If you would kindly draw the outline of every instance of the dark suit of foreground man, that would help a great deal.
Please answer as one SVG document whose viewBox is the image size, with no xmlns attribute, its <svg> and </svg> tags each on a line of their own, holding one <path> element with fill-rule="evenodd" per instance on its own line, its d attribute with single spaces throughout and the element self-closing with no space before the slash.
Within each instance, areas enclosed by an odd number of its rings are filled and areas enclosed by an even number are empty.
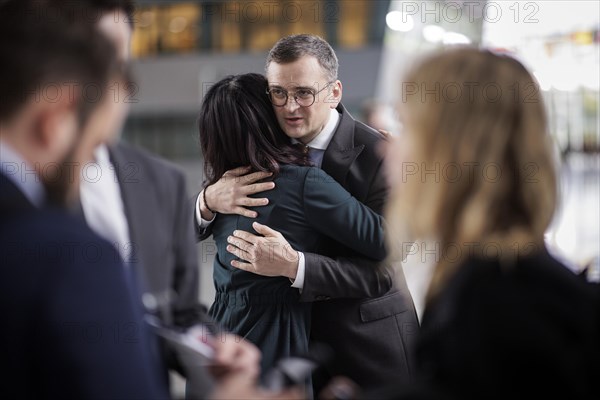
<svg viewBox="0 0 600 400">
<path fill-rule="evenodd" d="M 105 93 L 110 85 L 123 85 L 125 81 L 113 47 L 109 41 L 88 24 L 50 7 L 43 9 L 40 3 L 14 1 L 0 6 L 0 48 L 4 56 L 0 92 L 3 96 L 0 111 L 0 313 L 3 319 L 0 334 L 0 369 L 2 373 L 0 398 L 168 398 L 168 392 L 156 350 L 156 339 L 145 327 L 140 303 L 134 300 L 129 289 L 126 269 L 115 250 L 81 222 L 66 213 L 65 208 L 76 200 L 81 166 L 91 159 L 94 147 L 110 138 L 119 128 L 126 113 L 126 107 L 107 96 L 91 99 L 82 94 L 82 86 L 93 85 Z M 50 87 L 58 87 L 66 94 L 67 88 L 68 81 L 71 95 L 48 99 L 44 95 Z"/>
<path fill-rule="evenodd" d="M 59 210 L 39 211 L 30 206 L 14 186 L 2 175 L 0 184 L 2 200 L 0 235 L 0 257 L 2 261 L 0 272 L 1 313 L 4 323 L 0 335 L 2 345 L 3 383 L 0 388 L 3 398 L 167 398 L 166 382 L 152 348 L 157 344 L 145 329 L 140 307 L 131 295 L 123 265 L 118 254 L 110 244 L 101 239 L 79 220 Z"/>
<path fill-rule="evenodd" d="M 121 256 L 141 282 L 140 291 L 153 295 L 156 302 L 144 302 L 158 307 L 158 316 L 165 324 L 183 328 L 193 327 L 194 341 L 213 333 L 205 309 L 198 302 L 198 277 L 197 254 L 189 212 L 184 174 L 172 164 L 146 152 L 122 143 L 98 146 L 94 151 L 96 168 L 103 173 L 98 180 L 83 182 L 81 190 L 81 207 L 87 223 L 92 229 L 117 247 Z M 186 362 L 188 356 L 177 347 L 162 341 L 167 366 L 186 376 L 186 398 L 206 398 L 213 388 L 216 396 L 235 396 L 234 391 L 239 391 L 250 398 L 255 389 L 250 379 L 240 384 L 232 384 L 230 380 L 257 375 L 259 354 L 254 346 L 228 333 L 222 333 L 219 340 L 212 341 L 215 361 L 220 366 L 218 380 L 204 367 L 199 368 L 194 361 Z M 86 6 L 86 11 L 82 18 L 102 31 L 116 46 L 121 62 L 128 63 L 134 16 L 133 0 L 81 0 L 77 2 L 56 1 L 68 14 L 75 5 Z M 121 99 L 127 98 L 126 94 L 119 94 Z"/>
<path fill-rule="evenodd" d="M 401 270 L 396 275 L 396 286 L 390 266 L 382 266 L 361 256 L 353 249 L 332 239 L 323 239 L 316 251 L 304 253 L 304 261 L 292 262 L 282 254 L 274 252 L 274 257 L 235 263 L 235 266 L 261 275 L 290 277 L 301 291 L 301 301 L 313 302 L 312 335 L 313 342 L 324 342 L 334 350 L 336 357 L 329 374 L 349 376 L 364 387 L 374 387 L 389 381 L 409 381 L 411 376 L 414 340 L 418 327 L 417 315 Z M 341 104 L 342 86 L 337 77 L 338 61 L 333 50 L 323 39 L 310 35 L 294 35 L 280 40 L 269 53 L 266 68 L 270 98 L 280 126 L 293 141 L 311 147 L 309 154 L 314 153 L 314 163 L 319 166 L 357 199 L 377 213 L 382 213 L 388 190 L 382 171 L 382 159 L 377 148 L 384 139 L 379 133 L 354 119 Z M 237 170 L 228 172 L 222 180 L 206 187 L 199 197 L 199 211 L 204 222 L 212 217 L 208 207 L 219 213 L 235 213 L 252 217 L 262 213 L 261 208 L 248 210 L 242 207 L 264 205 L 263 199 L 247 197 L 245 193 L 257 193 L 271 188 L 265 183 L 254 183 L 266 176 L 256 173 L 238 178 L 245 172 Z M 232 252 L 244 260 L 243 247 L 252 244 L 265 251 L 275 242 L 281 249 L 290 243 L 268 229 L 258 229 L 263 238 L 244 232 L 235 235 L 240 247 Z M 211 229 L 199 230 L 200 237 L 208 236 Z"/>
</svg>

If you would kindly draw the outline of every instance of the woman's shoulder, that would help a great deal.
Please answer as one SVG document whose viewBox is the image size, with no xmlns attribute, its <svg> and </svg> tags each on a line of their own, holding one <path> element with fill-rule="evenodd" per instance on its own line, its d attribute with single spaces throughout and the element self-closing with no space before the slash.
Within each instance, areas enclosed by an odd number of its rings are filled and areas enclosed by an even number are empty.
<svg viewBox="0 0 600 400">
<path fill-rule="evenodd" d="M 307 180 L 323 179 L 326 177 L 333 180 L 329 175 L 319 168 L 312 166 L 308 166 L 292 165 L 288 164 L 286 165 L 282 165 L 278 174 L 275 179 L 286 180 L 302 181 L 303 182 Z"/>
<path fill-rule="evenodd" d="M 342 187 L 334 178 L 318 167 L 306 166 L 287 165 L 281 168 L 280 172 L 275 181 L 283 186 L 286 185 L 288 189 L 297 188 L 304 197 L 316 198 L 336 196 L 347 193 Z"/>
<path fill-rule="evenodd" d="M 318 180 L 333 181 L 334 179 L 322 169 L 314 166 L 306 166 L 286 164 L 287 165 L 281 165 L 280 170 L 278 177 L 282 177 L 284 179 L 292 177 L 293 178 L 301 177 L 308 180 Z"/>
<path fill-rule="evenodd" d="M 455 294 L 455 301 L 482 303 L 488 301 L 500 307 L 529 304 L 536 309 L 543 305 L 555 309 L 561 305 L 571 304 L 579 308 L 588 308 L 583 304 L 592 304 L 598 301 L 598 297 L 592 286 L 545 250 L 541 250 L 528 255 L 510 258 L 486 260 L 478 258 L 469 258 L 459 269 L 453 279 L 449 280 L 446 292 L 450 294 Z"/>
</svg>

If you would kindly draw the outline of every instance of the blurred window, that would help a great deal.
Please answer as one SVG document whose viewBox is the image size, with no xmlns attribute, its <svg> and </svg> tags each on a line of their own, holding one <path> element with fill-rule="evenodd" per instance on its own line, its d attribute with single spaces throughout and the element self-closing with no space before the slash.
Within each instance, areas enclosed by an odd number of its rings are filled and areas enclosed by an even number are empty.
<svg viewBox="0 0 600 400">
<path fill-rule="evenodd" d="M 360 48 L 373 43 L 380 45 L 383 39 L 383 30 L 378 28 L 384 21 L 376 21 L 389 6 L 389 1 L 349 0 L 326 0 L 324 1 L 248 1 L 148 2 L 140 1 L 134 18 L 135 29 L 132 41 L 132 53 L 135 58 L 149 57 L 164 54 L 177 54 L 199 52 L 263 52 L 271 48 L 278 39 L 287 35 L 301 33 L 311 33 L 321 36 L 335 47 L 350 48 Z"/>
</svg>

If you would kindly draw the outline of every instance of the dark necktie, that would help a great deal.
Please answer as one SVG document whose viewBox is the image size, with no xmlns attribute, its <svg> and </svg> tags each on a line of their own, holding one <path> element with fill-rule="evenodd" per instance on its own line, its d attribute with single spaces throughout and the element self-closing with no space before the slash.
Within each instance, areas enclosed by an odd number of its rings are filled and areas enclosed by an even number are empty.
<svg viewBox="0 0 600 400">
<path fill-rule="evenodd" d="M 299 142 L 294 144 L 294 146 L 302 152 L 303 156 L 303 160 L 305 165 L 311 165 L 309 154 L 310 147 Z"/>
</svg>

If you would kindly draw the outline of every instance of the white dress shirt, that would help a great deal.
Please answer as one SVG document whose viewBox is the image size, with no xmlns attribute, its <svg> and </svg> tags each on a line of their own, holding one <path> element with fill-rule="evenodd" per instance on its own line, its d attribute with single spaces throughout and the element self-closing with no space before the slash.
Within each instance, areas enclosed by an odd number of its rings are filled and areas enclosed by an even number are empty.
<svg viewBox="0 0 600 400">
<path fill-rule="evenodd" d="M 40 208 L 43 206 L 46 200 L 46 192 L 44 186 L 40 177 L 34 169 L 32 165 L 23 158 L 6 141 L 0 140 L 0 172 L 13 182 L 23 194 L 35 207 Z"/>
<path fill-rule="evenodd" d="M 120 189 L 114 167 L 110 160 L 108 150 L 105 145 L 101 145 L 94 151 L 95 162 L 84 166 L 82 172 L 80 194 L 81 192 L 81 202 L 86 221 L 93 231 L 114 245 L 125 262 L 130 260 L 132 245 L 130 241 L 129 229 L 126 217 Z"/>
<path fill-rule="evenodd" d="M 336 109 L 331 109 L 330 113 L 330 117 L 328 121 L 321 132 L 310 142 L 305 146 L 309 147 L 309 154 L 308 152 L 309 159 L 314 166 L 321 168 L 323 158 L 325 151 L 329 145 L 333 137 L 340 120 L 340 115 Z M 297 139 L 292 139 L 292 143 L 299 143 Z"/>
</svg>

